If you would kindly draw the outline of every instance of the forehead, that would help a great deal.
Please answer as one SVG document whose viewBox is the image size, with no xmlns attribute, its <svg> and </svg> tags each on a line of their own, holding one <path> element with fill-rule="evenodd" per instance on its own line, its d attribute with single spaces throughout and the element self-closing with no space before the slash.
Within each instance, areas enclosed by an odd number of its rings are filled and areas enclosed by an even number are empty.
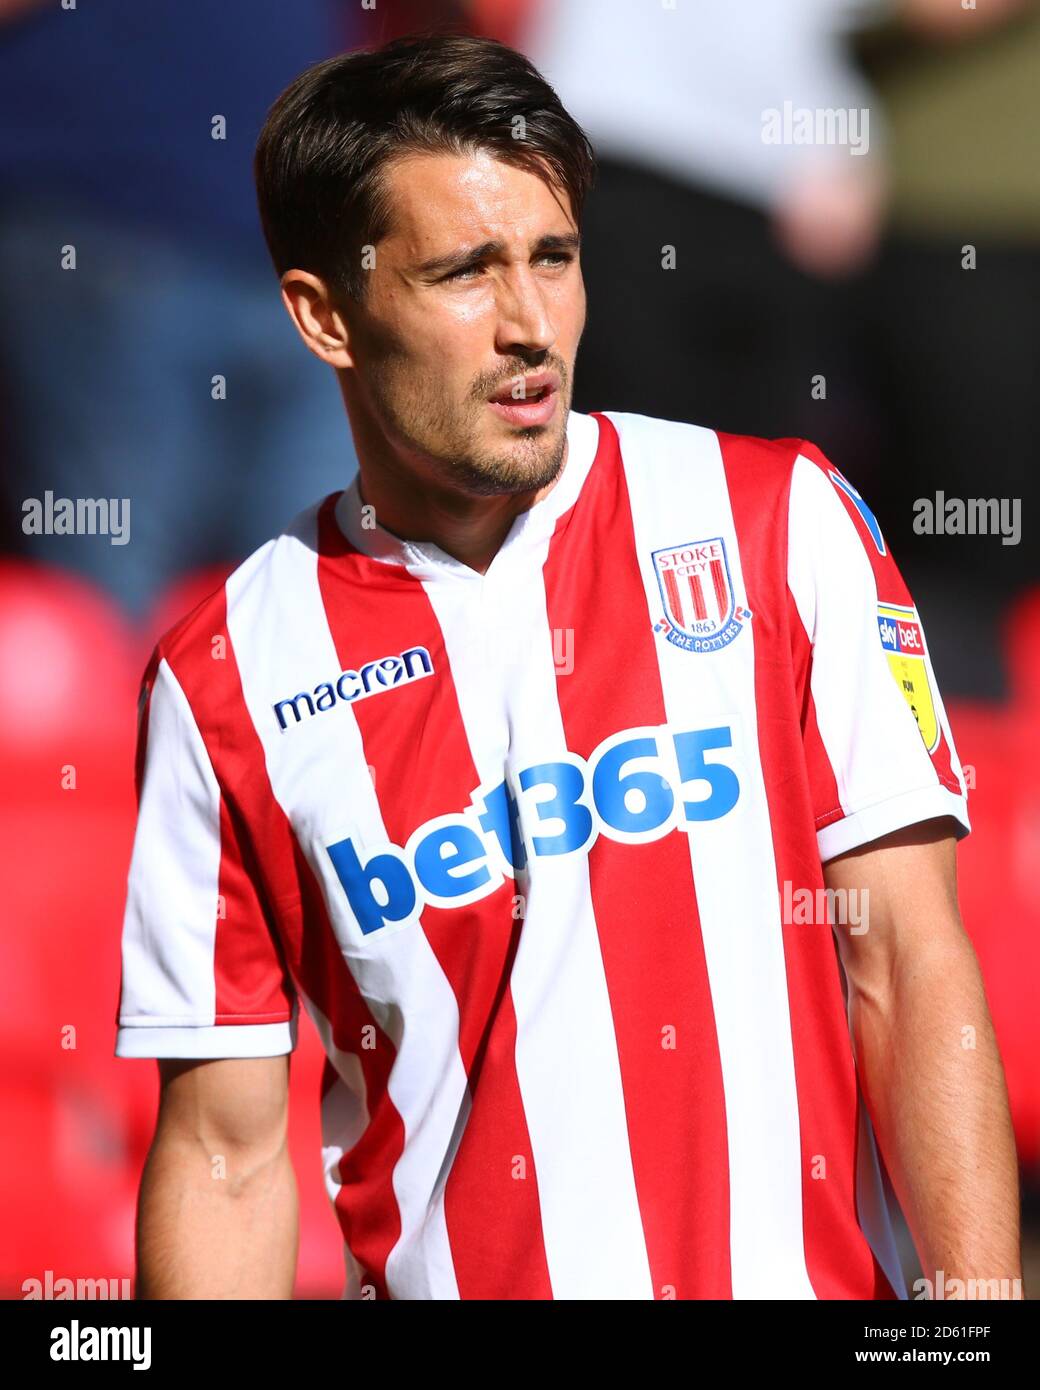
<svg viewBox="0 0 1040 1390">
<path fill-rule="evenodd" d="M 574 229 L 567 191 L 550 185 L 540 176 L 497 159 L 485 150 L 464 155 L 444 154 L 408 155 L 392 163 L 384 177 L 392 206 L 392 223 L 387 239 L 407 254 L 422 255 L 470 240 L 497 238 L 524 243 L 548 232 Z"/>
</svg>

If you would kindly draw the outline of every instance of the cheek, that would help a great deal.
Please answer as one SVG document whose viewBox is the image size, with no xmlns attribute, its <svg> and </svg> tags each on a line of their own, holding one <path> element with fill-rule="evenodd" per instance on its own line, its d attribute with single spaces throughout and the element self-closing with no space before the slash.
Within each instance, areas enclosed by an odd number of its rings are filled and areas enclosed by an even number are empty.
<svg viewBox="0 0 1040 1390">
<path fill-rule="evenodd" d="M 544 304 L 556 331 L 555 350 L 573 348 L 582 334 L 586 313 L 586 298 L 583 282 L 579 279 L 575 281 L 561 281 L 548 287 L 545 293 Z"/>
<path fill-rule="evenodd" d="M 486 337 L 494 331 L 494 301 L 490 295 L 468 294 L 436 302 L 416 305 L 398 324 L 402 340 L 412 352 L 444 362 L 452 358 L 467 360 L 475 351 L 478 356 L 486 350 Z"/>
<path fill-rule="evenodd" d="M 438 317 L 442 331 L 460 340 L 471 336 L 475 338 L 485 332 L 492 331 L 496 315 L 494 296 L 489 292 L 462 295 L 445 306 Z"/>
<path fill-rule="evenodd" d="M 487 307 L 468 301 L 423 316 L 415 321 L 413 337 L 406 344 L 409 361 L 413 371 L 426 380 L 466 392 L 479 374 L 486 370 L 493 343 L 493 319 L 489 317 Z"/>
</svg>

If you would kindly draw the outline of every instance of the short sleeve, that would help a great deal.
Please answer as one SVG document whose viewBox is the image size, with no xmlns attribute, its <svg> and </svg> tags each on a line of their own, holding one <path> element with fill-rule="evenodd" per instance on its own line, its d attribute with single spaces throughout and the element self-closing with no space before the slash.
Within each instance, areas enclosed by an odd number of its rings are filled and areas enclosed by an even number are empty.
<svg viewBox="0 0 1040 1390">
<path fill-rule="evenodd" d="M 788 583 L 796 614 L 795 640 L 809 651 L 802 668 L 802 731 L 820 855 L 823 862 L 907 825 L 938 817 L 953 816 L 959 838 L 970 831 L 964 778 L 929 655 L 921 619 L 872 512 L 858 492 L 815 446 L 802 442 L 794 463 L 789 500 Z"/>
<path fill-rule="evenodd" d="M 209 1058 L 274 1056 L 295 1048 L 298 1004 L 259 885 L 247 834 L 217 781 L 207 748 L 188 700 L 167 660 L 154 654 L 141 691 L 137 763 L 138 812 L 122 933 L 122 969 L 115 1054 L 122 1057 Z"/>
</svg>

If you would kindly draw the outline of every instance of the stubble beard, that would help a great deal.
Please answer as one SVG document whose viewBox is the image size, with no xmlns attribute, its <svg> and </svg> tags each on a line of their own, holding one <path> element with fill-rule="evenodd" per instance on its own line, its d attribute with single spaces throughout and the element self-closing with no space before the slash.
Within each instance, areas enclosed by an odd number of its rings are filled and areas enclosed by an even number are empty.
<svg viewBox="0 0 1040 1390">
<path fill-rule="evenodd" d="M 560 432 L 552 439 L 546 427 L 515 431 L 513 449 L 500 452 L 470 449 L 443 461 L 453 484 L 470 494 L 480 496 L 508 495 L 537 491 L 555 482 L 561 472 L 566 444 L 566 433 L 554 420 L 553 425 Z"/>
<path fill-rule="evenodd" d="M 512 444 L 498 448 L 480 446 L 481 426 L 487 428 L 487 416 L 492 413 L 485 396 L 478 397 L 461 410 L 448 411 L 431 402 L 413 414 L 410 421 L 399 421 L 400 434 L 430 461 L 434 473 L 445 485 L 473 496 L 504 496 L 537 491 L 555 482 L 561 472 L 566 446 L 567 394 L 565 386 L 561 391 L 556 413 L 550 425 L 512 430 Z"/>
</svg>

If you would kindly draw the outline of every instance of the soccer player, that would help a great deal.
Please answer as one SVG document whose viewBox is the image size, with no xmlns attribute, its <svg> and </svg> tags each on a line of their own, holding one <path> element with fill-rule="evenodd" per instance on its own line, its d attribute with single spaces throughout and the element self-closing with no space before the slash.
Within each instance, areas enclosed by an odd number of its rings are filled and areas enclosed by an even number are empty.
<svg viewBox="0 0 1040 1390">
<path fill-rule="evenodd" d="M 160 1059 L 163 1098 L 140 1198 L 138 1294 L 145 1297 L 290 1297 L 298 1210 L 286 1139 L 288 1063 L 303 1006 L 327 1052 L 322 1099 L 326 1182 L 346 1242 L 346 1296 L 405 1299 L 906 1298 L 885 1200 L 886 1168 L 928 1276 L 1018 1277 L 1017 1176 L 1005 1085 L 977 966 L 955 904 L 955 840 L 969 830 L 964 781 L 917 613 L 874 516 L 851 482 L 809 442 L 730 436 L 690 423 L 569 409 L 586 304 L 579 262 L 580 211 L 595 168 L 588 141 L 526 58 L 489 40 L 441 35 L 340 57 L 306 71 L 274 105 L 257 146 L 256 173 L 263 225 L 286 307 L 306 347 L 336 371 L 361 465 L 349 487 L 313 504 L 158 643 L 144 680 L 139 754 L 139 813 L 124 929 L 117 1055 Z M 653 352 L 652 342 L 617 341 L 619 355 Z"/>
</svg>

